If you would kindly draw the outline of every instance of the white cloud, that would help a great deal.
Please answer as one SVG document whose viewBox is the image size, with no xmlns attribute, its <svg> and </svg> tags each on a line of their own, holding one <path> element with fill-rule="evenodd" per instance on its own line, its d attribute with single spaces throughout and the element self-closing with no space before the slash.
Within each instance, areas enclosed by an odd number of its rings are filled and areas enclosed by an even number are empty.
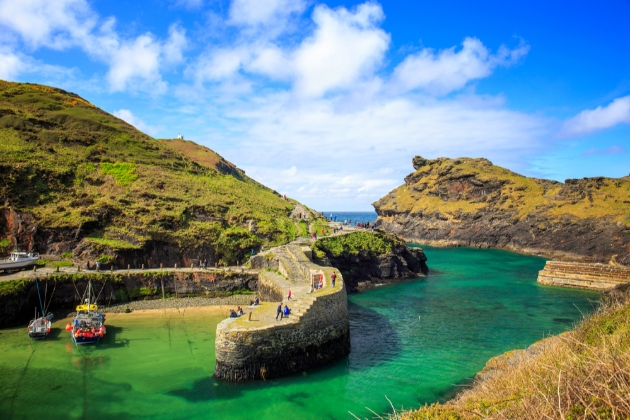
<svg viewBox="0 0 630 420">
<path fill-rule="evenodd" d="M 295 53 L 294 62 L 296 75 L 295 88 L 298 94 L 306 96 L 320 96 L 331 90 L 348 88 L 365 78 L 371 76 L 375 67 L 381 63 L 390 41 L 390 36 L 377 26 L 384 17 L 381 7 L 373 3 L 366 3 L 357 7 L 354 12 L 341 8 L 333 10 L 321 5 L 316 7 L 313 13 L 313 19 L 317 26 L 313 36 L 305 40 Z"/>
<path fill-rule="evenodd" d="M 115 18 L 100 19 L 85 0 L 60 0 L 53 2 L 46 0 L 0 0 L 0 28 L 5 29 L 18 36 L 29 49 L 48 48 L 63 50 L 73 47 L 79 47 L 91 57 L 106 64 L 109 69 L 106 77 L 113 92 L 128 89 L 143 89 L 152 93 L 164 92 L 166 85 L 161 76 L 161 70 L 166 66 L 176 64 L 183 60 L 182 53 L 187 43 L 184 30 L 175 24 L 170 27 L 168 40 L 163 41 L 148 32 L 135 37 L 123 38 L 115 30 Z"/>
<path fill-rule="evenodd" d="M 23 59 L 9 49 L 7 48 L 0 48 L 0 79 L 9 80 L 14 80 L 16 76 L 20 73 L 25 69 L 26 65 L 23 61 Z"/>
<path fill-rule="evenodd" d="M 58 0 L 54 1 L 40 0 L 0 0 L 0 24 L 19 34 L 27 45 L 33 49 L 44 46 L 56 49 L 61 49 L 70 46 L 77 45 L 80 39 L 90 33 L 96 25 L 96 16 L 85 0 Z"/>
<path fill-rule="evenodd" d="M 152 85 L 157 92 L 162 92 L 166 89 L 166 85 L 161 79 L 159 71 L 160 44 L 151 36 L 147 34 L 137 37 L 134 41 L 124 43 L 114 50 L 110 60 L 110 69 L 107 76 L 112 91 L 123 91 L 127 89 L 127 85 L 134 82 L 137 79 Z"/>
<path fill-rule="evenodd" d="M 437 53 L 428 48 L 407 57 L 395 68 L 391 82 L 393 91 L 404 92 L 416 89 L 421 89 L 434 94 L 444 94 L 463 88 L 469 81 L 489 76 L 497 66 L 508 66 L 515 63 L 529 51 L 529 46 L 523 45 L 513 50 L 502 46 L 496 55 L 491 54 L 481 41 L 475 38 L 467 38 L 463 41 L 461 50 L 455 52 L 455 46 Z"/>
<path fill-rule="evenodd" d="M 148 134 L 152 136 L 156 135 L 159 131 L 159 129 L 155 127 L 149 125 L 144 122 L 139 118 L 133 114 L 130 110 L 126 109 L 120 109 L 113 112 L 112 114 L 121 119 L 131 125 L 135 127 L 139 130 Z"/>
<path fill-rule="evenodd" d="M 612 127 L 621 123 L 630 123 L 630 94 L 628 96 L 617 98 L 605 107 L 599 106 L 592 110 L 585 110 L 564 122 L 562 133 L 568 135 L 582 135 Z"/>
</svg>

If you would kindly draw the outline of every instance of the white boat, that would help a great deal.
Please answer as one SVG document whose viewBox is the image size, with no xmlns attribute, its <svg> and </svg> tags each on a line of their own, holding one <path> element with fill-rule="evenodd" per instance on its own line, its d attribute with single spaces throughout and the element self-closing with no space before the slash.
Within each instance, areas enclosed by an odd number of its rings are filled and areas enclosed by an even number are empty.
<svg viewBox="0 0 630 420">
<path fill-rule="evenodd" d="M 39 258 L 39 254 L 20 252 L 13 252 L 8 260 L 4 260 L 0 261 L 0 270 L 12 270 L 27 267 L 35 264 Z"/>
</svg>

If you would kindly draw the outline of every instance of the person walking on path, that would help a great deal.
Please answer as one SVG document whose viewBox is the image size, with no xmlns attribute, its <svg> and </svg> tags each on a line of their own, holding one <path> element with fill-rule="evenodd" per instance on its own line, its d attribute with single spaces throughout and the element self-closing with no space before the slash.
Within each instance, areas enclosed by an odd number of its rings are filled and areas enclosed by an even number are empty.
<svg viewBox="0 0 630 420">
<path fill-rule="evenodd" d="M 277 311 L 276 320 L 278 320 L 278 316 L 280 316 L 280 320 L 282 320 L 283 316 L 282 305 L 282 303 L 280 303 L 277 308 Z"/>
<path fill-rule="evenodd" d="M 287 295 L 287 300 L 292 300 L 292 293 L 290 289 L 289 288 Z"/>
<path fill-rule="evenodd" d="M 336 275 L 336 274 L 334 271 L 331 276 L 332 287 L 335 287 Z"/>
</svg>

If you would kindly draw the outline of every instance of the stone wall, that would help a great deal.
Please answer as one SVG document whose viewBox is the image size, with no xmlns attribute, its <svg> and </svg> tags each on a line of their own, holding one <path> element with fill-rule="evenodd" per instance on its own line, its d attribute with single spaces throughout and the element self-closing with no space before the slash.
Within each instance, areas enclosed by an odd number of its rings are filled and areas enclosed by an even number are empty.
<svg viewBox="0 0 630 420">
<path fill-rule="evenodd" d="M 297 293 L 300 306 L 289 318 L 282 321 L 276 321 L 271 316 L 271 321 L 261 322 L 259 326 L 242 318 L 227 319 L 218 324 L 216 336 L 216 361 L 215 376 L 220 379 L 235 382 L 254 380 L 264 380 L 299 372 L 321 365 L 350 353 L 350 343 L 347 296 L 344 284 L 340 274 L 336 271 L 338 278 L 337 288 L 325 288 L 317 293 Z M 308 287 L 303 284 L 292 282 L 273 272 L 260 271 L 258 283 L 261 297 L 268 298 L 270 302 L 266 308 L 257 309 L 252 315 L 257 318 L 269 317 L 269 311 L 273 315 L 275 306 L 282 298 L 287 287 L 297 290 Z M 328 279 L 334 269 L 317 266 Z M 309 267 L 314 264 L 295 258 Z"/>
<path fill-rule="evenodd" d="M 45 297 L 50 311 L 64 313 L 72 312 L 80 299 L 78 292 L 82 295 L 91 279 L 93 288 L 98 297 L 98 304 L 104 306 L 138 300 L 162 298 L 163 292 L 165 297 L 188 296 L 221 297 L 243 290 L 258 291 L 258 273 L 253 271 L 238 272 L 222 271 L 190 271 L 186 270 L 172 271 L 134 272 L 129 273 L 125 271 L 96 274 L 63 274 L 38 277 L 42 301 Z M 25 279 L 11 282 L 12 288 L 6 287 L 0 295 L 0 328 L 14 327 L 25 324 L 32 319 L 35 307 L 39 308 L 39 299 L 35 279 Z"/>
<path fill-rule="evenodd" d="M 609 290 L 620 284 L 630 283 L 630 267 L 609 265 L 607 264 L 587 263 L 552 261 L 547 261 L 544 269 L 538 273 L 538 283 L 542 284 L 596 290 Z"/>
</svg>

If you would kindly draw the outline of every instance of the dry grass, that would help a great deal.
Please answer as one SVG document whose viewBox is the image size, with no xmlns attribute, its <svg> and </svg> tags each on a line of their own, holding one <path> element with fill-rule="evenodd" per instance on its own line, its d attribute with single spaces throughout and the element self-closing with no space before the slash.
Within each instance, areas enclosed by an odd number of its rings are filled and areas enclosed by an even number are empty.
<svg viewBox="0 0 630 420">
<path fill-rule="evenodd" d="M 461 393 L 456 399 L 444 404 L 428 405 L 417 410 L 391 415 L 392 419 L 561 419 L 566 420 L 589 419 L 630 419 L 630 302 L 622 303 L 608 303 L 580 323 L 575 330 L 542 341 L 524 351 L 515 352 L 493 359 L 471 388 Z"/>
</svg>

